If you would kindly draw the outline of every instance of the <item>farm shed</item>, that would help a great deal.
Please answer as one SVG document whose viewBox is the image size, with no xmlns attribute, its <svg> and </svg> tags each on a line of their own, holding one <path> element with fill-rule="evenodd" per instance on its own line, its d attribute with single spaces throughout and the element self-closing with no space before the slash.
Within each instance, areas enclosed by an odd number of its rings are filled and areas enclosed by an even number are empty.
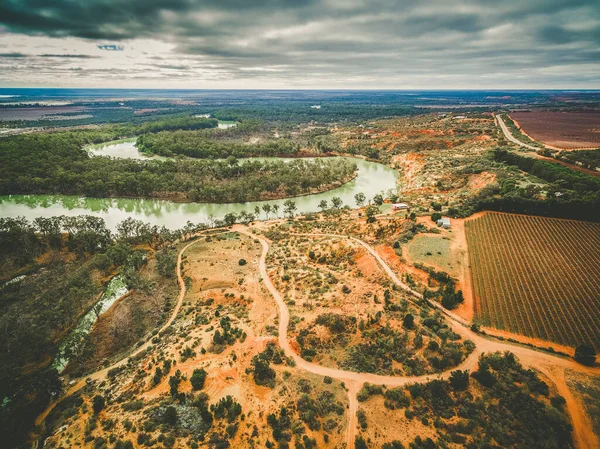
<svg viewBox="0 0 600 449">
<path fill-rule="evenodd" d="M 437 225 L 443 228 L 448 229 L 450 228 L 450 219 L 447 217 L 443 217 L 437 221 Z"/>
<path fill-rule="evenodd" d="M 408 204 L 404 203 L 395 203 L 393 204 L 392 205 L 392 209 L 395 211 L 405 210 L 409 210 L 410 208 Z"/>
</svg>

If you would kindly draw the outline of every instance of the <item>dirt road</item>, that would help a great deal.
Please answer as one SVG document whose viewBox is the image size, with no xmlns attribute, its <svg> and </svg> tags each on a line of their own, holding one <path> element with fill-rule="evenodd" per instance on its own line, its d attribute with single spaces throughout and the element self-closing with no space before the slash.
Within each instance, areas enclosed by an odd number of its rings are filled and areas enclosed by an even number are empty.
<svg viewBox="0 0 600 449">
<path fill-rule="evenodd" d="M 515 138 L 505 124 L 503 120 L 499 114 L 495 116 L 503 132 L 505 137 L 510 141 L 518 145 L 531 150 L 536 152 L 539 148 L 526 144 Z"/>
<path fill-rule="evenodd" d="M 544 374 L 555 384 L 558 391 L 567 401 L 567 409 L 570 415 L 574 429 L 574 439 L 578 449 L 599 449 L 600 445 L 587 418 L 564 382 L 564 372 L 567 368 L 593 375 L 600 375 L 600 368 L 585 367 L 569 359 L 556 356 L 520 346 L 493 340 L 471 331 L 467 321 L 440 306 L 439 308 L 450 318 L 449 323 L 455 332 L 459 333 L 463 338 L 472 340 L 476 345 L 474 352 L 458 366 L 436 375 L 395 377 L 366 373 L 360 373 L 325 367 L 306 361 L 293 351 L 287 336 L 289 320 L 289 311 L 281 295 L 272 282 L 266 269 L 266 258 L 269 248 L 269 243 L 266 238 L 253 234 L 243 227 L 239 226 L 234 230 L 259 241 L 263 247 L 259 263 L 259 269 L 263 282 L 276 301 L 280 313 L 279 328 L 279 344 L 288 357 L 293 358 L 299 368 L 318 375 L 327 376 L 345 382 L 348 388 L 349 406 L 349 422 L 346 441 L 348 449 L 354 448 L 354 443 L 356 432 L 356 415 L 358 405 L 356 394 L 365 382 L 390 386 L 401 386 L 411 383 L 427 382 L 433 379 L 445 379 L 450 376 L 450 372 L 457 369 L 472 370 L 476 368 L 479 356 L 484 353 L 509 351 L 515 354 L 523 366 L 537 369 Z M 357 238 L 333 234 L 295 234 L 350 239 L 360 244 L 373 256 L 395 284 L 417 298 L 422 298 L 421 294 L 413 290 L 401 281 L 376 251 L 368 244 Z"/>
<path fill-rule="evenodd" d="M 496 118 L 506 138 L 510 141 L 520 146 L 533 151 L 524 155 L 553 163 L 561 165 L 570 169 L 598 178 L 600 178 L 600 172 L 582 167 L 572 164 L 570 164 L 562 160 L 552 158 L 540 155 L 536 152 L 541 149 L 524 143 L 515 138 L 508 129 L 500 116 L 496 114 Z M 551 147 L 546 146 L 547 148 Z"/>
<path fill-rule="evenodd" d="M 574 429 L 574 439 L 578 449 L 598 449 L 600 446 L 587 417 L 577 403 L 566 384 L 564 374 L 567 368 L 587 374 L 600 375 L 600 369 L 582 366 L 569 359 L 551 355 L 520 346 L 493 340 L 471 331 L 467 321 L 434 302 L 430 304 L 437 307 L 450 318 L 449 323 L 453 331 L 474 342 L 476 347 L 472 354 L 459 365 L 450 370 L 435 375 L 417 376 L 387 376 L 368 373 L 361 373 L 325 367 L 304 360 L 293 350 L 288 339 L 289 312 L 282 296 L 271 280 L 266 267 L 266 259 L 270 243 L 265 237 L 253 234 L 246 226 L 236 225 L 233 230 L 259 241 L 262 247 L 259 263 L 259 270 L 263 283 L 275 300 L 279 311 L 279 344 L 286 354 L 296 362 L 296 367 L 315 374 L 334 378 L 345 383 L 348 390 L 349 405 L 348 412 L 348 427 L 346 437 L 347 449 L 353 449 L 356 433 L 356 413 L 358 409 L 357 393 L 365 382 L 389 386 L 401 386 L 411 383 L 427 382 L 434 379 L 446 379 L 454 369 L 471 370 L 476 368 L 479 356 L 483 353 L 501 351 L 512 351 L 524 366 L 534 368 L 545 374 L 555 385 L 560 394 L 565 397 Z M 380 266 L 395 284 L 416 298 L 422 298 L 421 294 L 402 282 L 381 257 L 370 245 L 355 237 L 332 234 L 302 234 L 306 235 L 349 239 L 363 246 L 376 260 Z M 70 388 L 61 399 L 74 393 L 85 385 L 87 379 L 101 380 L 105 378 L 109 370 L 124 365 L 129 358 L 143 352 L 151 343 L 147 341 L 127 357 L 82 379 Z M 180 288 L 180 292 L 177 303 L 169 319 L 159 331 L 163 331 L 172 324 L 178 313 L 186 293 L 186 289 L 181 270 L 182 256 L 187 249 L 200 240 L 195 240 L 188 244 L 179 252 L 177 262 L 177 277 Z M 51 404 L 36 421 L 36 425 L 40 425 L 59 400 Z"/>
</svg>

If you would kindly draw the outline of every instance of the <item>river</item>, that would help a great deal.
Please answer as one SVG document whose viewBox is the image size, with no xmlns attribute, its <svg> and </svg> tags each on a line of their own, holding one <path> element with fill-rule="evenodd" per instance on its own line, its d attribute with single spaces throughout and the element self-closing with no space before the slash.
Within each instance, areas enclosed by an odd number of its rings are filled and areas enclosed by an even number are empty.
<svg viewBox="0 0 600 449">
<path fill-rule="evenodd" d="M 70 355 L 75 353 L 82 348 L 86 337 L 92 330 L 99 316 L 108 310 L 114 303 L 128 292 L 127 286 L 121 276 L 115 276 L 109 283 L 106 289 L 97 303 L 80 320 L 74 329 L 59 344 L 59 352 L 52 365 L 60 374 L 69 363 Z"/>
<path fill-rule="evenodd" d="M 188 220 L 194 223 L 208 223 L 210 218 L 221 219 L 228 213 L 239 213 L 243 210 L 252 214 L 256 205 L 261 206 L 266 203 L 280 205 L 279 216 L 282 216 L 285 199 L 242 203 L 219 204 L 213 203 L 178 203 L 166 200 L 118 198 L 92 198 L 64 195 L 9 195 L 0 197 L 0 217 L 12 217 L 23 216 L 30 221 L 37 217 L 92 215 L 103 218 L 110 229 L 116 229 L 117 224 L 129 217 L 172 229 L 182 228 Z M 314 212 L 319 210 L 318 204 L 323 200 L 329 201 L 334 197 L 340 197 L 344 204 L 355 208 L 354 194 L 363 192 L 368 200 L 378 193 L 396 188 L 398 172 L 388 166 L 355 158 L 350 159 L 358 166 L 358 174 L 356 178 L 340 187 L 326 192 L 292 198 L 299 213 Z M 132 142 L 119 142 L 110 146 L 104 146 L 102 153 L 114 155 L 115 151 L 114 147 L 120 145 L 122 150 L 126 144 L 126 153 L 134 157 L 133 149 L 137 152 Z M 262 212 L 260 219 L 266 218 Z"/>
</svg>

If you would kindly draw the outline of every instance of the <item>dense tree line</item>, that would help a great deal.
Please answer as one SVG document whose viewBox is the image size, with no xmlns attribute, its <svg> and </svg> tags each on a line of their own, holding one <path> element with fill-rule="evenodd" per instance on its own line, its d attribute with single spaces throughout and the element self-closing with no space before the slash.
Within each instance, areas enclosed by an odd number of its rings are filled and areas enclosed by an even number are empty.
<svg viewBox="0 0 600 449">
<path fill-rule="evenodd" d="M 286 139 L 271 140 L 265 143 L 257 144 L 251 144 L 240 141 L 223 140 L 215 139 L 214 136 L 191 131 L 175 131 L 169 132 L 165 131 L 154 134 L 145 134 L 138 137 L 136 145 L 143 152 L 169 157 L 177 155 L 182 155 L 195 158 L 226 158 L 232 156 L 237 158 L 261 156 L 265 157 L 282 156 L 295 156 L 299 150 L 299 146 L 291 141 Z"/>
<path fill-rule="evenodd" d="M 568 168 L 562 165 L 523 156 L 501 149 L 496 149 L 492 154 L 492 158 L 498 162 L 503 162 L 536 176 L 549 183 L 542 189 L 533 185 L 521 187 L 511 180 L 503 180 L 500 186 L 496 185 L 485 187 L 478 194 L 466 201 L 460 209 L 451 208 L 447 211 L 450 216 L 467 216 L 477 211 L 484 210 L 491 210 L 563 218 L 569 218 L 594 221 L 600 221 L 600 179 L 585 174 Z"/>
<path fill-rule="evenodd" d="M 600 191 L 600 179 L 585 174 L 571 169 L 562 165 L 519 155 L 513 152 L 501 149 L 496 149 L 493 154 L 494 160 L 516 166 L 520 169 L 546 181 L 553 183 L 559 182 L 564 188 L 581 192 L 596 192 Z"/>
<path fill-rule="evenodd" d="M 574 164 L 580 165 L 591 170 L 597 170 L 600 166 L 600 149 L 596 149 L 592 150 L 563 151 L 554 154 L 551 151 L 543 152 L 544 155 L 549 156 Z"/>
<path fill-rule="evenodd" d="M 301 194 L 331 186 L 350 178 L 356 169 L 355 165 L 343 160 L 299 160 L 286 163 L 281 161 L 271 162 L 247 161 L 239 164 L 237 160 L 221 161 L 192 161 L 186 160 L 146 161 L 91 157 L 80 147 L 84 140 L 95 141 L 107 138 L 105 131 L 97 133 L 60 133 L 24 135 L 0 140 L 0 194 L 58 193 L 84 195 L 94 197 L 118 196 L 125 197 L 161 197 L 203 202 L 241 202 Z"/>
</svg>

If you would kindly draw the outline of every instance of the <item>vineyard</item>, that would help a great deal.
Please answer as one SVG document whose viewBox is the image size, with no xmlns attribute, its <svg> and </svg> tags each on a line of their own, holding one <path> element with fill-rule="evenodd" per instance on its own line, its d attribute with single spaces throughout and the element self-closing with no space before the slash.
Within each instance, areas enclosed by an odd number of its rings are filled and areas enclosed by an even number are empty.
<svg viewBox="0 0 600 449">
<path fill-rule="evenodd" d="M 488 213 L 465 222 L 475 300 L 475 318 L 484 325 L 532 337 L 572 346 L 588 341 L 600 350 L 600 224 L 588 222 L 501 213 Z"/>
</svg>

